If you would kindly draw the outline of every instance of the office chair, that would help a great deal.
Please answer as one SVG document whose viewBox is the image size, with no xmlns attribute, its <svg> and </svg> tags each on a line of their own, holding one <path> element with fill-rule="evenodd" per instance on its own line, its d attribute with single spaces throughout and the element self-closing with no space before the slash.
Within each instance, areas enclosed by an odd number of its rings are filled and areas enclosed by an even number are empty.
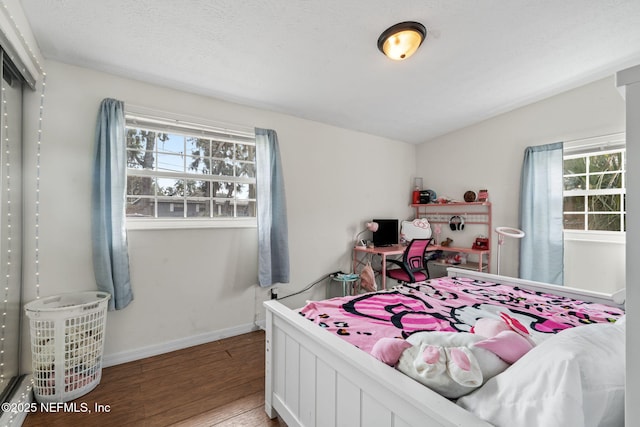
<svg viewBox="0 0 640 427">
<path fill-rule="evenodd" d="M 387 259 L 387 261 L 397 265 L 397 268 L 386 269 L 386 276 L 401 283 L 413 283 L 423 281 L 429 279 L 429 274 L 425 260 L 428 245 L 432 242 L 432 238 L 422 239 L 415 238 L 409 244 L 403 254 L 402 260 Z"/>
</svg>

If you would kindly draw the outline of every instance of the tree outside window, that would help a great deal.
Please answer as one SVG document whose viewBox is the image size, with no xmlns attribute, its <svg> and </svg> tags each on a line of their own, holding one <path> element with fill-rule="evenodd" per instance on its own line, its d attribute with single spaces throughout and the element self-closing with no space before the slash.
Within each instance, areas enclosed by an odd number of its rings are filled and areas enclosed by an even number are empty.
<svg viewBox="0 0 640 427">
<path fill-rule="evenodd" d="M 625 196 L 625 149 L 568 155 L 564 156 L 564 230 L 580 230 L 601 231 L 624 232 L 626 227 Z"/>
<path fill-rule="evenodd" d="M 255 145 L 254 138 L 248 137 L 238 138 L 197 129 L 176 132 L 145 128 L 136 121 L 135 125 L 127 122 L 127 216 L 149 218 L 220 218 L 256 218 L 256 184 Z"/>
</svg>

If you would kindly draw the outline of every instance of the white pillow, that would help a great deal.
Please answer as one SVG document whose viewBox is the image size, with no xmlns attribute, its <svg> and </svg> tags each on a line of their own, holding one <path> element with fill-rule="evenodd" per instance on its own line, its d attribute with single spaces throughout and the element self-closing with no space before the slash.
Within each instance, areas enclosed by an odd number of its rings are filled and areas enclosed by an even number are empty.
<svg viewBox="0 0 640 427">
<path fill-rule="evenodd" d="M 624 426 L 625 342 L 625 325 L 621 324 L 593 324 L 567 329 L 544 341 L 530 351 L 504 372 L 491 379 L 481 388 L 458 400 L 459 405 L 497 426 L 537 427 L 542 426 Z"/>
</svg>

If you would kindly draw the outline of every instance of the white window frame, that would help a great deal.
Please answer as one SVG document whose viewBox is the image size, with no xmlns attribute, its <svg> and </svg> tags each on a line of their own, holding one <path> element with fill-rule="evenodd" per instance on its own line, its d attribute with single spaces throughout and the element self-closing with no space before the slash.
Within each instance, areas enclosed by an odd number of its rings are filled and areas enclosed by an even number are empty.
<svg viewBox="0 0 640 427">
<path fill-rule="evenodd" d="M 254 128 L 219 123 L 204 119 L 191 117 L 172 113 L 162 112 L 142 107 L 125 105 L 125 118 L 127 127 L 139 128 L 176 135 L 203 137 L 210 137 L 217 140 L 221 139 L 240 144 L 247 145 L 255 144 L 255 132 Z M 140 217 L 126 216 L 127 230 L 180 229 L 225 228 L 257 228 L 257 217 L 211 217 L 207 218 L 199 217 Z M 155 178 L 164 178 L 194 180 L 206 180 L 207 175 L 184 172 L 156 171 L 127 168 L 127 176 L 145 176 Z M 256 178 L 238 177 L 227 177 L 221 178 L 217 176 L 211 181 L 220 180 L 227 182 L 238 182 L 257 185 Z M 215 196 L 209 195 L 209 201 L 214 200 Z M 189 200 L 189 197 L 183 197 L 181 201 Z M 159 195 L 154 195 L 154 201 Z M 249 201 L 258 202 L 253 199 Z"/>
<path fill-rule="evenodd" d="M 563 197 L 578 196 L 605 195 L 618 194 L 623 198 L 626 196 L 626 149 L 625 142 L 626 138 L 624 133 L 620 133 L 600 137 L 596 137 L 573 141 L 564 144 L 563 162 L 566 159 L 585 157 L 591 155 L 598 155 L 618 152 L 622 152 L 622 183 L 621 188 L 617 189 L 594 190 L 588 189 L 584 189 L 563 191 Z M 626 239 L 626 231 L 581 230 L 573 229 L 564 229 L 564 240 L 577 241 L 582 241 L 625 244 Z M 622 215 L 623 222 L 626 215 L 625 205 L 623 200 L 621 200 L 621 210 L 615 212 Z M 587 211 L 580 212 L 576 211 L 563 211 L 563 215 L 567 213 L 583 214 L 587 215 Z M 586 182 L 588 187 L 589 177 L 588 163 L 587 161 Z M 585 226 L 588 226 L 588 218 L 585 218 Z"/>
</svg>

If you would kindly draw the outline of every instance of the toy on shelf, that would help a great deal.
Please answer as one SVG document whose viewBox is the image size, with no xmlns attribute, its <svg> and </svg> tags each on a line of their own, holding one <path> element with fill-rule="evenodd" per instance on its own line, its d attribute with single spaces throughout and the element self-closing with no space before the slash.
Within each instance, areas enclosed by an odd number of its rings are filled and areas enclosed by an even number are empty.
<svg viewBox="0 0 640 427">
<path fill-rule="evenodd" d="M 451 246 L 451 243 L 453 243 L 453 241 L 452 239 L 447 237 L 446 240 L 442 241 L 440 244 L 440 246 L 447 247 Z"/>
</svg>

